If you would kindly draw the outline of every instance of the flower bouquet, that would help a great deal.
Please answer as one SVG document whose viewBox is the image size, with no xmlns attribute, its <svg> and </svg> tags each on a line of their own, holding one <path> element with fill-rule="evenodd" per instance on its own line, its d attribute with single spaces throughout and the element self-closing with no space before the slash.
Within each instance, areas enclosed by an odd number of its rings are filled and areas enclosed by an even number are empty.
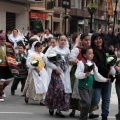
<svg viewBox="0 0 120 120">
<path fill-rule="evenodd" d="M 109 66 L 113 66 L 115 64 L 115 60 L 114 57 L 111 56 L 107 58 L 107 62 Z"/>
<path fill-rule="evenodd" d="M 0 64 L 3 62 L 1 58 L 0 60 Z"/>
<path fill-rule="evenodd" d="M 56 62 L 56 61 L 61 59 L 61 55 L 54 53 L 52 54 L 51 54 L 47 57 L 50 62 Z"/>
<path fill-rule="evenodd" d="M 93 70 L 94 66 L 95 65 L 91 62 L 87 62 L 85 65 L 85 68 L 86 72 L 91 72 Z"/>
<path fill-rule="evenodd" d="M 37 67 L 39 65 L 39 61 L 37 60 L 33 60 L 31 63 L 31 65 Z"/>
<path fill-rule="evenodd" d="M 22 63 L 26 63 L 26 61 L 27 57 L 22 55 L 22 60 L 21 61 Z"/>
</svg>

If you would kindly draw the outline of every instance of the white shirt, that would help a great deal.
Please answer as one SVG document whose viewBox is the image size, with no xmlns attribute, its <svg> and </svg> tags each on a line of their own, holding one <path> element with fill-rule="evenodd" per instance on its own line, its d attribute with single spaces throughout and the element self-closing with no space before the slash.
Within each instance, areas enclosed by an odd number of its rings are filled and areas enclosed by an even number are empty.
<svg viewBox="0 0 120 120">
<path fill-rule="evenodd" d="M 75 77 L 78 79 L 85 79 L 86 77 L 86 75 L 85 77 L 86 73 L 84 73 L 84 63 L 81 61 L 79 61 L 77 65 L 77 68 L 75 73 Z M 94 62 L 94 70 L 91 71 L 91 74 L 93 74 L 95 79 L 95 81 L 102 82 L 106 82 L 106 79 L 108 78 L 103 77 L 98 71 L 98 69 L 96 65 L 95 64 Z M 89 61 L 88 59 L 87 62 Z"/>
</svg>

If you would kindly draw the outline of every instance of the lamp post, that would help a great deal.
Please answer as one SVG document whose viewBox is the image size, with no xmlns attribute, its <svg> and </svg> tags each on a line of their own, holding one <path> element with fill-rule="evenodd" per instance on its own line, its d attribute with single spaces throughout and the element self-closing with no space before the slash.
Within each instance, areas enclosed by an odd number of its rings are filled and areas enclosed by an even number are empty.
<svg viewBox="0 0 120 120">
<path fill-rule="evenodd" d="M 51 34 L 53 30 L 52 29 L 52 13 L 47 14 L 50 16 L 51 20 L 50 19 L 51 23 Z"/>
<path fill-rule="evenodd" d="M 67 1 L 63 1 L 63 8 L 65 8 L 65 14 L 66 16 L 68 5 L 69 7 L 69 2 Z M 65 20 L 65 29 L 64 32 L 66 36 L 66 17 L 64 18 Z"/>
<path fill-rule="evenodd" d="M 92 31 L 92 23 L 93 15 L 96 11 L 97 9 L 97 5 L 98 4 L 94 3 L 93 4 L 93 0 L 92 0 L 91 4 L 90 2 L 87 7 L 88 11 L 90 14 L 90 34 Z"/>
<path fill-rule="evenodd" d="M 115 5 L 114 15 L 113 28 L 113 34 L 114 34 L 115 22 L 116 21 L 117 9 L 118 0 L 116 0 Z"/>
</svg>

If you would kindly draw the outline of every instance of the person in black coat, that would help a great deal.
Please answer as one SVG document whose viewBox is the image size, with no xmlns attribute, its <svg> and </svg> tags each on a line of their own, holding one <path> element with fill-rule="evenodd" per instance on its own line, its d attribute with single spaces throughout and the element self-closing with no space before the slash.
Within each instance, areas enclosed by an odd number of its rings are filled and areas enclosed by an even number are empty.
<svg viewBox="0 0 120 120">
<path fill-rule="evenodd" d="M 93 49 L 94 56 L 93 60 L 98 68 L 98 71 L 102 76 L 107 78 L 112 76 L 110 72 L 111 67 L 109 65 L 108 67 L 107 58 L 108 53 L 109 55 L 109 50 L 105 47 L 104 42 L 104 41 L 99 34 L 96 33 L 92 35 L 91 40 L 91 46 Z M 99 104 L 100 100 L 101 97 L 102 99 L 102 112 L 101 117 L 102 115 L 102 120 L 109 120 L 107 119 L 109 112 L 110 99 L 111 95 L 111 85 L 112 87 L 111 81 L 107 83 L 105 83 L 94 81 L 93 87 L 94 89 L 92 101 L 91 106 L 91 112 L 95 106 Z M 91 114 L 90 113 L 89 118 L 94 118 L 95 114 Z M 114 54 L 113 52 L 112 54 Z"/>
<path fill-rule="evenodd" d="M 111 46 L 112 48 L 113 46 L 113 50 L 114 52 L 115 48 L 117 41 L 117 37 L 114 35 L 113 30 L 114 29 L 110 28 L 109 27 L 108 34 L 105 35 L 105 45 L 109 50 Z"/>
</svg>

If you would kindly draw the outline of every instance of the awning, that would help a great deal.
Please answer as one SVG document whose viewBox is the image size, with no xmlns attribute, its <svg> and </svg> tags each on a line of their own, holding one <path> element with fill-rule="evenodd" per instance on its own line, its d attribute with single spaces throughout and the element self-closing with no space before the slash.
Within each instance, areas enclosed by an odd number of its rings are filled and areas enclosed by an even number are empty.
<svg viewBox="0 0 120 120">
<path fill-rule="evenodd" d="M 102 24 L 107 25 L 107 21 L 99 20 L 94 19 L 94 24 Z"/>
</svg>

